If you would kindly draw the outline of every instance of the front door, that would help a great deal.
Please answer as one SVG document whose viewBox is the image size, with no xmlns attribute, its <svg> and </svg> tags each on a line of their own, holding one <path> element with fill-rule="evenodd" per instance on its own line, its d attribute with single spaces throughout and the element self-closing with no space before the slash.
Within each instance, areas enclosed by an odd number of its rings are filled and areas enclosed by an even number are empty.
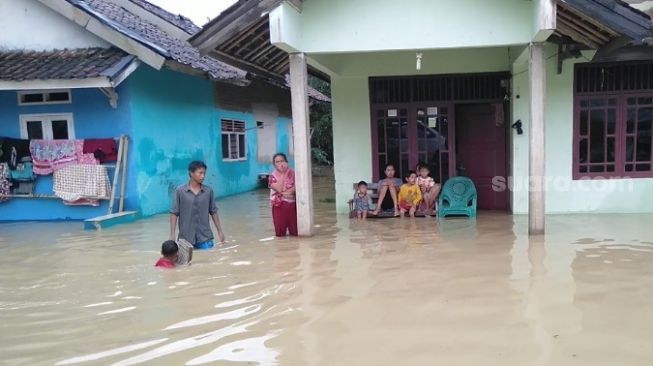
<svg viewBox="0 0 653 366">
<path fill-rule="evenodd" d="M 425 105 L 411 104 L 401 104 L 378 107 L 373 110 L 372 131 L 374 146 L 374 179 L 382 178 L 386 164 L 393 164 L 397 172 L 397 177 L 405 178 L 410 170 L 414 170 L 419 162 L 424 163 L 430 168 L 431 176 L 439 182 L 444 182 L 453 172 L 453 157 L 451 153 L 454 129 L 451 127 L 453 119 L 451 105 L 430 103 Z"/>
<path fill-rule="evenodd" d="M 502 110 L 502 104 L 482 104 L 460 105 L 456 106 L 456 166 L 458 175 L 466 176 L 473 180 L 478 192 L 478 208 L 485 210 L 500 210 L 507 211 L 509 207 L 509 195 L 506 189 L 499 191 L 494 188 L 492 182 L 494 177 L 501 177 L 505 179 L 507 175 L 506 152 L 506 125 L 504 121 Z"/>
</svg>

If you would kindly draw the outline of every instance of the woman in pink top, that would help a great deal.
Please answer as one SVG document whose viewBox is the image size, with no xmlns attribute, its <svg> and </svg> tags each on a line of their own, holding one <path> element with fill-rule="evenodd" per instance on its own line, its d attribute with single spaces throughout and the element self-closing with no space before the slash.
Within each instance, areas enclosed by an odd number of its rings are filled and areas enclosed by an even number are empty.
<svg viewBox="0 0 653 366">
<path fill-rule="evenodd" d="M 276 153 L 273 158 L 275 170 L 269 177 L 270 198 L 272 206 L 272 215 L 275 228 L 275 235 L 279 237 L 286 236 L 288 231 L 291 236 L 297 236 L 297 216 L 295 198 L 295 171 L 289 167 L 286 155 L 282 153 Z"/>
</svg>

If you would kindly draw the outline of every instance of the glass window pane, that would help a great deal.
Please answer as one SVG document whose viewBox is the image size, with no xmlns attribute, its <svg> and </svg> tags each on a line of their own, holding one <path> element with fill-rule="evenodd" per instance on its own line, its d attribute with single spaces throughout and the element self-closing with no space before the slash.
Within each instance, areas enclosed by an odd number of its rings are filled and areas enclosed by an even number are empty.
<svg viewBox="0 0 653 366">
<path fill-rule="evenodd" d="M 613 165 L 607 165 L 607 172 L 615 172 L 615 166 Z"/>
<path fill-rule="evenodd" d="M 239 142 L 238 144 L 239 148 L 239 158 L 246 158 L 246 149 L 245 151 L 246 146 L 245 139 L 245 135 L 243 134 L 239 135 L 238 134 Z"/>
<path fill-rule="evenodd" d="M 222 158 L 225 159 L 229 159 L 229 141 L 228 134 L 222 134 Z"/>
<path fill-rule="evenodd" d="M 400 137 L 401 145 L 401 152 L 406 154 L 409 150 L 408 135 L 408 124 L 407 120 L 402 120 L 401 125 L 401 130 L 400 134 L 401 138 Z"/>
<path fill-rule="evenodd" d="M 579 167 L 579 172 L 582 173 L 587 173 L 587 166 L 584 165 Z"/>
<path fill-rule="evenodd" d="M 589 103 L 588 100 L 584 99 L 580 101 L 580 106 L 583 107 L 588 107 Z"/>
<path fill-rule="evenodd" d="M 637 148 L 636 161 L 651 161 L 651 141 L 653 122 L 653 108 L 648 107 L 646 108 L 640 108 L 638 113 L 637 134 Z"/>
<path fill-rule="evenodd" d="M 43 97 L 44 97 L 42 93 L 35 93 L 33 94 L 25 94 L 21 95 L 21 102 L 24 103 L 37 103 L 42 102 L 44 101 Z"/>
<path fill-rule="evenodd" d="M 448 145 L 448 118 L 445 117 L 440 119 L 439 126 L 440 137 L 443 142 L 444 140 L 444 143 L 440 144 L 440 146 L 441 150 L 448 151 L 449 146 Z"/>
<path fill-rule="evenodd" d="M 588 127 L 589 113 L 587 110 L 583 110 L 580 114 L 580 135 L 582 136 L 586 136 L 588 132 Z"/>
<path fill-rule="evenodd" d="M 634 156 L 635 142 L 634 137 L 631 136 L 626 138 L 626 161 L 630 162 L 634 161 Z"/>
<path fill-rule="evenodd" d="M 605 111 L 601 110 L 592 110 L 590 116 L 591 120 L 590 121 L 590 161 L 594 163 L 599 162 L 605 162 L 605 124 L 606 120 Z"/>
<path fill-rule="evenodd" d="M 590 103 L 591 106 L 594 107 L 601 107 L 606 106 L 606 100 L 604 99 L 592 99 Z"/>
<path fill-rule="evenodd" d="M 642 105 L 643 104 L 649 104 L 647 105 L 653 104 L 653 98 L 649 97 L 640 97 L 638 100 L 638 104 Z"/>
<path fill-rule="evenodd" d="M 443 184 L 449 177 L 449 158 L 448 153 L 442 153 L 440 154 L 441 178 L 440 183 Z"/>
<path fill-rule="evenodd" d="M 27 128 L 27 138 L 30 139 L 43 139 L 43 133 L 42 122 L 40 121 L 28 121 L 26 122 Z"/>
<path fill-rule="evenodd" d="M 611 106 L 616 106 L 617 100 L 614 98 L 612 98 L 608 100 L 608 105 Z"/>
<path fill-rule="evenodd" d="M 616 146 L 614 137 L 609 137 L 607 140 L 607 161 L 610 162 L 615 162 Z"/>
<path fill-rule="evenodd" d="M 448 108 L 446 107 L 440 107 L 439 113 L 440 115 L 444 115 L 448 114 Z"/>
<path fill-rule="evenodd" d="M 229 134 L 229 155 L 231 159 L 238 159 L 238 152 L 239 154 L 238 147 L 238 138 L 236 134 Z"/>
<path fill-rule="evenodd" d="M 588 159 L 588 147 L 587 138 L 582 138 L 579 142 L 579 162 L 582 163 L 586 163 Z"/>
<path fill-rule="evenodd" d="M 630 105 L 637 105 L 637 99 L 633 97 L 627 99 L 627 104 Z"/>
<path fill-rule="evenodd" d="M 607 134 L 612 135 L 616 134 L 616 121 L 617 119 L 616 114 L 616 110 L 614 109 L 609 109 L 608 112 L 607 128 L 608 128 Z"/>
<path fill-rule="evenodd" d="M 651 169 L 651 164 L 637 164 L 636 167 L 636 171 L 640 172 L 644 172 L 652 170 Z"/>
<path fill-rule="evenodd" d="M 626 164 L 625 169 L 628 172 L 632 172 L 634 167 L 633 164 Z"/>
<path fill-rule="evenodd" d="M 605 167 L 601 165 L 597 165 L 595 166 L 590 166 L 590 172 L 592 173 L 605 172 Z"/>
<path fill-rule="evenodd" d="M 380 119 L 377 122 L 378 127 L 377 138 L 377 144 L 378 152 L 380 153 L 384 153 L 386 148 L 386 135 L 385 124 L 384 120 Z"/>
<path fill-rule="evenodd" d="M 62 140 L 69 139 L 68 125 L 68 121 L 66 120 L 53 120 L 52 123 L 52 127 L 53 139 L 58 140 Z"/>
<path fill-rule="evenodd" d="M 634 108 L 629 108 L 627 111 L 627 134 L 634 133 L 635 127 L 636 111 L 638 111 Z"/>
<path fill-rule="evenodd" d="M 53 102 L 59 102 L 68 101 L 70 100 L 69 93 L 67 92 L 55 92 L 51 93 L 48 93 L 47 98 L 48 101 Z"/>
</svg>

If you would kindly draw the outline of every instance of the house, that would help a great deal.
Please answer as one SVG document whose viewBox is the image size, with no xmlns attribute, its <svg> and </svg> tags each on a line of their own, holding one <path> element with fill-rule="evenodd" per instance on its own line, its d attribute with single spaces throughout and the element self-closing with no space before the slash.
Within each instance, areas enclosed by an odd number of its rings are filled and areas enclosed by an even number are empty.
<svg viewBox="0 0 653 366">
<path fill-rule="evenodd" d="M 253 47 L 275 46 L 290 55 L 290 64 L 297 58 L 295 73 L 301 77 L 306 65 L 327 74 L 331 78 L 337 210 L 343 214 L 352 191 L 352 181 L 381 179 L 385 165 L 392 162 L 404 177 L 420 160 L 428 164 L 435 178 L 443 182 L 454 175 L 466 175 L 474 181 L 479 193 L 479 209 L 529 215 L 529 233 L 544 233 L 544 214 L 653 212 L 653 206 L 644 204 L 653 189 L 652 133 L 653 115 L 653 55 L 649 46 L 652 34 L 650 16 L 618 0 L 411 0 L 407 1 L 371 0 L 348 1 L 332 0 L 291 1 L 269 0 L 242 0 L 190 39 L 204 53 L 215 52 L 230 53 L 230 39 L 251 38 Z M 309 224 L 311 197 L 299 195 L 300 216 Z M 269 41 L 248 36 L 259 25 L 270 34 Z M 285 68 L 288 61 L 259 67 Z M 297 165 L 298 172 L 311 166 Z M 294 89 L 303 87 L 299 78 Z"/>
<path fill-rule="evenodd" d="M 124 209 L 137 211 L 144 216 L 167 212 L 176 186 L 188 180 L 187 165 L 193 159 L 204 160 L 209 165 L 206 182 L 214 187 L 217 197 L 235 194 L 256 188 L 260 175 L 272 171 L 271 158 L 276 151 L 283 151 L 293 155 L 290 93 L 283 79 L 273 80 L 200 53 L 186 41 L 200 29 L 187 18 L 172 14 L 144 0 L 2 0 L 0 16 L 0 137 L 20 139 L 80 139 L 128 137 L 129 143 L 126 157 Z M 0 202 L 0 220 L 41 220 L 86 219 L 107 213 L 108 200 L 103 200 L 100 206 L 68 206 L 54 196 L 52 175 L 38 176 L 32 194 L 14 194 L 7 202 Z M 311 90 L 311 97 L 326 100 L 321 94 Z M 109 164 L 107 168 L 112 180 L 115 168 Z"/>
</svg>

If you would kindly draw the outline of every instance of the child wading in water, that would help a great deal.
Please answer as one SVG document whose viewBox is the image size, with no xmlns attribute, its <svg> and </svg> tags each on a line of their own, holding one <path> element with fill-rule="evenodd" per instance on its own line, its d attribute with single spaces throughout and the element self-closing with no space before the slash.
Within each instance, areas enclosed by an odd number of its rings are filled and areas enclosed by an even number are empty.
<svg viewBox="0 0 653 366">
<path fill-rule="evenodd" d="M 366 219 L 369 211 L 371 211 L 373 204 L 371 196 L 367 193 L 368 186 L 365 181 L 360 181 L 358 184 L 358 188 L 353 198 L 354 206 L 358 219 Z"/>
<path fill-rule="evenodd" d="M 417 178 L 417 184 L 420 188 L 423 198 L 423 202 L 424 212 L 428 214 L 433 210 L 433 214 L 437 214 L 437 207 L 436 202 L 441 188 L 440 184 L 435 183 L 434 179 L 429 176 L 430 170 L 426 165 L 421 164 L 418 170 L 419 175 Z"/>
<path fill-rule="evenodd" d="M 422 200 L 422 197 L 420 188 L 416 183 L 417 175 L 414 171 L 410 171 L 407 179 L 406 177 L 407 183 L 401 186 L 398 196 L 400 211 L 402 217 L 407 211 L 411 217 L 415 217 L 415 212 Z"/>
</svg>

